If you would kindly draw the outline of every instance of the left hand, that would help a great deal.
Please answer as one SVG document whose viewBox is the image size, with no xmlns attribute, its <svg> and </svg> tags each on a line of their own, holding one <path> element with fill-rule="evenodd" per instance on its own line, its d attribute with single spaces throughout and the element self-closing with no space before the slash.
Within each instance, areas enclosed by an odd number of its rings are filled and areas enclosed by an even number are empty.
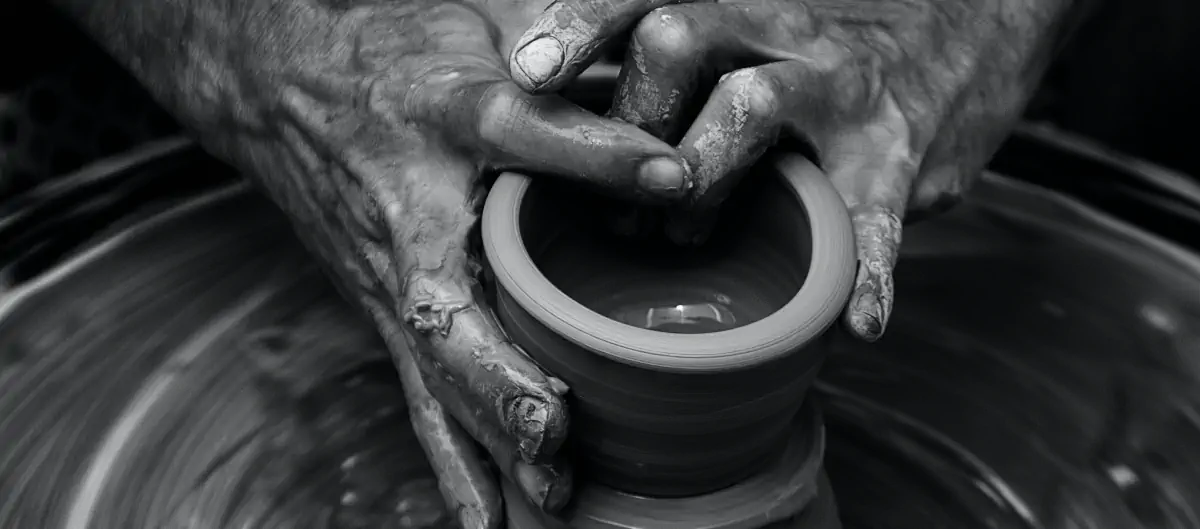
<svg viewBox="0 0 1200 529">
<path fill-rule="evenodd" d="M 1075 12 L 1073 0 L 718 0 L 714 2 L 676 3 L 663 0 L 561 0 L 551 5 L 514 45 L 509 64 L 514 81 L 535 94 L 559 90 L 592 62 L 609 42 L 633 30 L 612 111 L 613 116 L 637 125 L 677 146 L 692 172 L 690 207 L 669 213 L 665 229 L 678 243 L 703 239 L 715 211 L 737 181 L 783 133 L 808 142 L 849 207 L 855 227 L 859 261 L 855 288 L 844 317 L 849 331 L 870 342 L 881 337 L 893 307 L 893 275 L 904 218 L 939 212 L 958 202 L 1017 120 L 1059 41 L 1059 33 Z"/>
</svg>

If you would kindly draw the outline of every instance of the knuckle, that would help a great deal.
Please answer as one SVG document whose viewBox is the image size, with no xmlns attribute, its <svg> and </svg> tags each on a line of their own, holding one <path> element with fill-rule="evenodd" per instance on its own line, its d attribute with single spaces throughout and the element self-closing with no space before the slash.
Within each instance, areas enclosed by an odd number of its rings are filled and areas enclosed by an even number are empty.
<svg viewBox="0 0 1200 529">
<path fill-rule="evenodd" d="M 523 117 L 530 113 L 530 103 L 518 87 L 505 83 L 497 83 L 488 89 L 482 96 L 479 103 L 475 122 L 475 126 L 480 139 L 486 144 L 495 145 L 504 144 L 508 138 L 517 133 L 524 122 Z"/>
<path fill-rule="evenodd" d="M 497 69 L 475 57 L 457 54 L 445 54 L 440 60 L 429 64 L 409 65 L 399 73 L 391 75 L 388 84 L 400 88 L 392 89 L 404 94 L 404 110 L 406 116 L 431 120 L 442 123 L 456 116 L 453 111 L 467 106 L 462 104 L 467 100 L 486 92 L 486 87 L 502 77 Z"/>
<path fill-rule="evenodd" d="M 506 78 L 502 69 L 487 59 L 474 54 L 443 51 L 428 55 L 418 60 L 409 57 L 394 60 L 389 67 L 382 71 L 362 76 L 355 96 L 355 106 L 370 113 L 372 118 L 403 128 L 416 122 L 434 127 L 462 126 L 461 120 L 469 117 L 474 105 L 490 86 Z"/>
<path fill-rule="evenodd" d="M 514 50 L 518 50 L 530 43 L 547 36 L 557 39 L 569 54 L 576 52 L 601 33 L 604 23 L 614 18 L 612 12 L 615 3 L 610 1 L 582 0 L 554 0 L 547 5 L 523 34 Z M 535 10 L 537 6 L 545 2 L 519 2 L 530 5 L 528 9 Z"/>
<path fill-rule="evenodd" d="M 679 10 L 668 6 L 655 9 L 638 23 L 633 33 L 633 44 L 642 51 L 669 60 L 688 60 L 702 51 L 699 27 L 693 19 Z"/>
<path fill-rule="evenodd" d="M 562 33 L 571 34 L 582 28 L 581 36 L 585 35 L 590 36 L 597 33 L 601 24 L 605 21 L 612 18 L 615 2 L 590 0 L 556 0 L 545 12 L 542 18 L 546 25 L 561 30 L 570 28 Z M 571 20 L 571 24 L 563 24 L 562 20 Z"/>
<path fill-rule="evenodd" d="M 398 196 L 389 197 L 379 205 L 381 217 L 384 225 L 390 233 L 394 233 L 398 230 L 403 228 L 408 222 L 410 215 L 410 209 L 406 203 Z"/>
<path fill-rule="evenodd" d="M 734 106 L 740 111 L 757 118 L 768 118 L 778 113 L 781 106 L 781 99 L 779 84 L 773 76 L 762 70 L 754 68 L 749 68 L 735 71 L 725 76 L 721 82 L 721 90 L 725 92 Z"/>
<path fill-rule="evenodd" d="M 902 236 L 903 224 L 901 217 L 903 213 L 879 206 L 868 206 L 860 208 L 852 208 L 852 220 L 854 224 L 860 255 L 870 266 L 885 266 L 889 268 L 895 263 Z"/>
</svg>

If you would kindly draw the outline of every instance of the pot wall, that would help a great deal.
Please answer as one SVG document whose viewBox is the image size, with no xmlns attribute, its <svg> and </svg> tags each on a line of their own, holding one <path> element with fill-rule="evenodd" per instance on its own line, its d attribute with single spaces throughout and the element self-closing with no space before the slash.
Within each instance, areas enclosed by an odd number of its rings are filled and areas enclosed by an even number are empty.
<svg viewBox="0 0 1200 529">
<path fill-rule="evenodd" d="M 818 369 L 823 354 L 792 354 L 779 361 L 742 371 L 716 375 L 674 374 L 632 367 L 592 353 L 549 331 L 520 307 L 503 289 L 498 289 L 498 314 L 508 335 L 549 372 L 565 380 L 570 387 L 573 450 L 589 476 L 617 489 L 653 496 L 684 496 L 705 493 L 731 485 L 761 469 L 789 432 L 790 419 L 800 407 Z M 822 340 L 809 345 L 819 350 L 823 345 Z"/>
</svg>

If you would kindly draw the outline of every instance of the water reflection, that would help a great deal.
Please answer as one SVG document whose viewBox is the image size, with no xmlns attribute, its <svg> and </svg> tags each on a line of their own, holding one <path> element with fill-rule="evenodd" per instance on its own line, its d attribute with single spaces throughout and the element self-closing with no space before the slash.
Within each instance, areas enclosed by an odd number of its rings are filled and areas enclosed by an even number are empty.
<svg viewBox="0 0 1200 529">
<path fill-rule="evenodd" d="M 717 301 L 701 301 L 693 303 L 677 303 L 665 306 L 652 306 L 656 303 L 631 303 L 606 312 L 605 315 L 614 320 L 634 326 L 656 331 L 685 334 L 696 334 L 716 332 L 731 329 L 743 324 L 736 315 L 732 303 Z"/>
</svg>

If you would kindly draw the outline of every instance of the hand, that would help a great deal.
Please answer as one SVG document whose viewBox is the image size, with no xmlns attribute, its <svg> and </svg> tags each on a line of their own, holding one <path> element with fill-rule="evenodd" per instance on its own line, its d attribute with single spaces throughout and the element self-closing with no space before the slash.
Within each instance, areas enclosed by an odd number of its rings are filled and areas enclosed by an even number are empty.
<svg viewBox="0 0 1200 529">
<path fill-rule="evenodd" d="M 844 318 L 850 332 L 870 342 L 881 337 L 893 307 L 893 275 L 904 219 L 939 212 L 958 202 L 1016 121 L 1057 43 L 1057 33 L 1074 2 L 1067 0 L 727 0 L 678 4 L 661 0 L 561 0 L 550 7 L 515 44 L 509 65 L 517 83 L 532 93 L 553 93 L 586 67 L 613 38 L 633 32 L 611 114 L 677 145 L 693 174 L 695 188 L 686 207 L 668 213 L 665 230 L 683 244 L 703 238 L 716 209 L 737 181 L 782 134 L 808 143 L 848 205 L 857 234 L 859 262 L 856 284 Z"/>
<path fill-rule="evenodd" d="M 553 457 L 568 430 L 564 383 L 544 373 L 507 340 L 479 294 L 477 257 L 470 242 L 485 191 L 484 174 L 508 169 L 575 180 L 609 193 L 645 203 L 659 203 L 683 196 L 683 163 L 673 148 L 634 126 L 591 115 L 554 95 L 532 96 L 519 89 L 507 76 L 491 16 L 476 5 L 431 0 L 406 2 L 372 2 L 356 7 L 314 8 L 310 2 L 297 3 L 292 10 L 276 7 L 242 16 L 251 23 L 226 37 L 241 54 L 236 64 L 219 57 L 193 73 L 188 82 L 201 88 L 177 111 L 210 150 L 242 167 L 288 212 L 305 242 L 323 258 L 346 293 L 369 312 L 388 342 L 405 388 L 413 422 L 451 508 L 466 529 L 495 528 L 503 524 L 499 490 L 471 439 L 479 442 L 503 472 L 545 510 L 560 508 L 570 494 L 570 472 Z"/>
</svg>

